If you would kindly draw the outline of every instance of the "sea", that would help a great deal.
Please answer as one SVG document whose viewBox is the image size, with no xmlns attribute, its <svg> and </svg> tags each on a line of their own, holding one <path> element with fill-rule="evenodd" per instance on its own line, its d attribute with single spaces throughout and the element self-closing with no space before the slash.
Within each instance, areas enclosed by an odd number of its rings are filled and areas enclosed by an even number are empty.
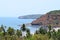
<svg viewBox="0 0 60 40">
<path fill-rule="evenodd" d="M 0 17 L 0 25 L 2 25 L 6 26 L 6 29 L 8 29 L 8 27 L 11 27 L 15 29 L 15 30 L 20 29 L 22 24 L 28 24 L 37 19 L 20 19 L 16 17 Z M 26 28 L 30 29 L 30 31 L 32 34 L 36 32 L 35 31 L 39 29 L 40 26 L 34 25 L 35 26 L 30 25 L 26 25 Z"/>
</svg>

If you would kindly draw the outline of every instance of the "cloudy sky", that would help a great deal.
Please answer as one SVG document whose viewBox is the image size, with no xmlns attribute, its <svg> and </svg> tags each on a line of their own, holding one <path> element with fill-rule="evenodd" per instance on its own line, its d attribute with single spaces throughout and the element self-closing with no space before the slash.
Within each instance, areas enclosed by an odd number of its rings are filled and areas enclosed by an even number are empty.
<svg viewBox="0 0 60 40">
<path fill-rule="evenodd" d="M 16 17 L 24 15 L 37 14 L 45 14 L 45 13 L 50 11 L 53 10 L 59 10 L 60 8 L 60 0 L 0 0 L 0 17 Z"/>
</svg>

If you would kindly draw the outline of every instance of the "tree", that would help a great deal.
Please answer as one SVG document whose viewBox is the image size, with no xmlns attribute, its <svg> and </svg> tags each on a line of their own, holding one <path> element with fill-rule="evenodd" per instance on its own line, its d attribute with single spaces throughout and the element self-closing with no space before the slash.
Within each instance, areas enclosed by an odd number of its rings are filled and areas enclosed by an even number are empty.
<svg viewBox="0 0 60 40">
<path fill-rule="evenodd" d="M 2 29 L 4 37 L 6 35 L 6 31 L 5 30 L 6 26 L 1 25 L 1 29 Z"/>
<path fill-rule="evenodd" d="M 22 34 L 21 30 L 18 30 L 17 28 L 16 34 L 18 37 L 22 36 Z"/>
<path fill-rule="evenodd" d="M 0 32 L 2 32 L 1 26 L 0 28 Z"/>
<path fill-rule="evenodd" d="M 26 29 L 25 24 L 23 24 L 21 28 L 22 31 L 25 31 Z"/>
<path fill-rule="evenodd" d="M 47 32 L 47 30 L 46 30 L 41 27 L 39 30 L 39 33 L 44 34 L 48 33 Z"/>
<path fill-rule="evenodd" d="M 28 28 L 26 31 L 27 32 L 26 36 L 29 37 L 31 36 L 30 31 Z"/>
<path fill-rule="evenodd" d="M 7 31 L 10 36 L 15 34 L 15 30 L 13 28 L 9 27 Z"/>
<path fill-rule="evenodd" d="M 59 29 L 56 35 L 57 35 L 57 38 L 56 36 L 57 40 L 60 40 L 60 29 Z"/>
<path fill-rule="evenodd" d="M 51 30 L 52 28 L 50 24 L 48 27 L 49 31 L 48 32 L 49 38 L 51 38 Z"/>
<path fill-rule="evenodd" d="M 39 34 L 39 30 L 36 30 L 35 34 Z"/>
<path fill-rule="evenodd" d="M 53 30 L 52 33 L 52 38 L 55 40 L 57 40 L 57 35 L 55 34 L 57 34 L 55 30 Z"/>
<path fill-rule="evenodd" d="M 0 36 L 4 35 L 3 34 L 1 27 L 0 28 Z"/>
<path fill-rule="evenodd" d="M 26 27 L 24 23 L 21 28 L 22 32 L 22 35 L 23 37 L 26 36 Z"/>
<path fill-rule="evenodd" d="M 50 24 L 48 27 L 48 28 L 50 32 L 52 28 Z"/>
</svg>

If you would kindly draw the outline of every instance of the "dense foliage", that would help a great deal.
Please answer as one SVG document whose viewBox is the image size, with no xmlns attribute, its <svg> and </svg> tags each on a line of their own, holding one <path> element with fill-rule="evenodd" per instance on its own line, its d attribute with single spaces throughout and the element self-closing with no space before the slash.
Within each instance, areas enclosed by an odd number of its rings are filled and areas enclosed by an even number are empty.
<svg viewBox="0 0 60 40">
<path fill-rule="evenodd" d="M 27 28 L 26 27 L 24 23 L 19 31 L 19 29 L 15 30 L 16 29 L 9 27 L 6 31 L 6 26 L 1 25 L 0 30 L 0 40 L 60 40 L 60 28 L 58 31 L 52 30 L 51 32 L 52 27 L 51 29 L 51 25 L 48 26 L 49 31 L 46 30 L 41 27 L 42 28 L 38 28 L 40 29 L 38 30 L 33 34 L 35 35 L 31 34 L 30 35 L 30 30 Z M 26 36 L 22 36 L 23 34 L 21 33 L 25 31 L 26 32 Z"/>
</svg>

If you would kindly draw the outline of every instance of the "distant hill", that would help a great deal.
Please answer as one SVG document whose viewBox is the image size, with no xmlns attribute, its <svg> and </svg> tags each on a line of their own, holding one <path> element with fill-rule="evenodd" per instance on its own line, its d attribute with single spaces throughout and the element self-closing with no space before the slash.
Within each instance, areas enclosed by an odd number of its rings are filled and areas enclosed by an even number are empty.
<svg viewBox="0 0 60 40">
<path fill-rule="evenodd" d="M 41 14 L 33 14 L 35 15 L 30 15 L 20 16 L 17 18 L 22 19 L 36 19 L 40 17 L 41 16 L 43 15 Z"/>
<path fill-rule="evenodd" d="M 40 18 L 33 21 L 32 22 L 31 24 L 34 25 L 41 25 L 46 26 L 50 25 L 54 27 L 60 27 L 60 10 L 53 10 L 55 11 L 51 11 L 47 13 L 46 14 L 41 16 Z"/>
</svg>

